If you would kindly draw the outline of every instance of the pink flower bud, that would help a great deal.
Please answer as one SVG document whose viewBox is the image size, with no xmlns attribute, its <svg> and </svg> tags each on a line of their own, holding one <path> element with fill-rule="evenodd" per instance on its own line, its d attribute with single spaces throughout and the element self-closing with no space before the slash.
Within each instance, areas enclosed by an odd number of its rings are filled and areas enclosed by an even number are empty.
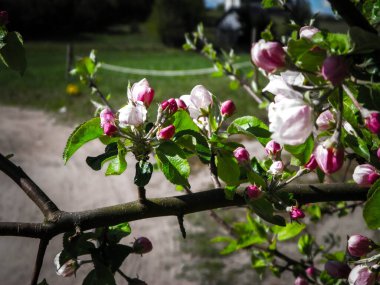
<svg viewBox="0 0 380 285">
<path fill-rule="evenodd" d="M 148 238 L 144 237 L 138 237 L 133 244 L 133 249 L 134 253 L 140 254 L 144 254 L 150 252 L 153 248 L 151 241 Z"/>
<path fill-rule="evenodd" d="M 365 265 L 356 265 L 351 271 L 348 277 L 348 281 L 350 285 L 374 285 L 376 282 L 377 273 L 370 270 L 370 268 Z"/>
<path fill-rule="evenodd" d="M 130 91 L 132 99 L 133 102 L 142 101 L 147 108 L 150 106 L 150 105 L 154 97 L 154 91 L 149 85 L 149 83 L 145 78 L 138 82 L 133 84 L 131 89 Z"/>
<path fill-rule="evenodd" d="M 222 116 L 226 117 L 230 117 L 231 116 L 235 113 L 236 109 L 236 107 L 232 100 L 226 100 L 228 101 L 224 101 L 221 105 L 220 111 Z"/>
<path fill-rule="evenodd" d="M 233 154 L 234 156 L 237 160 L 239 164 L 243 164 L 251 162 L 250 161 L 250 156 L 248 151 L 243 147 L 239 147 L 233 151 Z"/>
<path fill-rule="evenodd" d="M 259 67 L 266 71 L 271 73 L 280 68 L 284 67 L 286 63 L 286 55 L 284 50 L 281 44 L 277 42 L 265 42 L 263 39 L 258 42 L 253 44 L 251 50 L 251 58 L 254 64 Z"/>
<path fill-rule="evenodd" d="M 379 172 L 377 171 L 375 167 L 369 164 L 364 164 L 356 166 L 356 167 L 353 174 L 353 180 L 358 184 L 362 186 L 371 186 L 380 176 Z"/>
<path fill-rule="evenodd" d="M 131 103 L 130 103 L 119 110 L 119 125 L 122 127 L 127 127 L 128 125 L 137 127 L 138 126 L 139 126 L 145 122 L 146 118 L 147 111 L 145 106 L 140 102 L 136 102 L 135 104 Z"/>
<path fill-rule="evenodd" d="M 268 155 L 276 157 L 277 154 L 281 152 L 282 148 L 280 144 L 273 140 L 272 140 L 268 142 L 265 147 L 265 151 Z"/>
<path fill-rule="evenodd" d="M 366 237 L 362 235 L 356 234 L 358 235 L 352 235 L 348 240 L 347 245 L 347 249 L 351 256 L 358 257 L 364 256 L 371 252 L 373 249 L 374 245 L 373 241 Z"/>
<path fill-rule="evenodd" d="M 178 109 L 178 105 L 176 101 L 177 100 L 173 98 L 169 98 L 171 99 L 166 100 L 161 103 L 161 107 L 163 111 L 165 111 L 169 114 L 174 114 Z"/>
<path fill-rule="evenodd" d="M 68 277 L 74 275 L 76 271 L 79 267 L 80 266 L 80 262 L 79 260 L 71 259 L 67 261 L 62 265 L 61 265 L 59 260 L 61 252 L 60 252 L 55 256 L 54 261 L 54 263 L 56 267 L 56 271 L 57 275 L 64 277 Z"/>
<path fill-rule="evenodd" d="M 192 90 L 190 94 L 190 99 L 194 106 L 198 109 L 208 110 L 209 107 L 213 104 L 213 100 L 211 92 L 208 91 L 204 86 L 200 85 L 196 85 Z"/>
<path fill-rule="evenodd" d="M 274 175 L 277 175 L 282 174 L 282 173 L 284 169 L 284 165 L 282 161 L 274 161 L 270 167 L 268 172 Z"/>
<path fill-rule="evenodd" d="M 316 271 L 314 266 L 312 266 L 308 267 L 305 271 L 306 275 L 311 278 L 314 278 L 316 274 Z"/>
<path fill-rule="evenodd" d="M 174 125 L 170 125 L 160 130 L 157 136 L 159 140 L 169 140 L 174 136 L 175 132 L 175 127 Z"/>
<path fill-rule="evenodd" d="M 288 207 L 287 210 L 289 212 L 291 220 L 296 220 L 304 218 L 305 216 L 304 212 L 299 208 L 296 206 L 291 206 L 293 207 Z"/>
<path fill-rule="evenodd" d="M 294 284 L 295 285 L 307 285 L 309 284 L 307 280 L 304 278 L 299 276 L 299 277 L 296 278 Z"/>
<path fill-rule="evenodd" d="M 344 150 L 342 147 L 338 146 L 339 147 L 328 146 L 325 147 L 324 144 L 319 144 L 316 148 L 314 152 L 315 157 L 319 167 L 326 174 L 331 174 L 337 171 L 342 167 L 344 160 Z M 330 144 L 326 143 L 326 145 Z"/>
<path fill-rule="evenodd" d="M 255 185 L 250 185 L 246 187 L 246 193 L 249 199 L 253 199 L 251 200 L 257 199 L 261 197 L 262 193 L 261 189 Z"/>
<path fill-rule="evenodd" d="M 349 71 L 349 67 L 344 57 L 340 56 L 329 56 L 324 60 L 321 71 L 322 75 L 325 80 L 329 80 L 334 86 L 336 86 L 342 83 L 344 79 L 348 76 Z"/>
<path fill-rule="evenodd" d="M 380 161 L 380 148 L 379 148 L 376 153 L 377 156 Z"/>
<path fill-rule="evenodd" d="M 325 270 L 331 277 L 340 279 L 342 278 L 346 279 L 350 273 L 351 269 L 346 263 L 343 263 L 338 261 L 332 260 L 330 260 L 326 262 L 325 266 Z"/>
<path fill-rule="evenodd" d="M 315 170 L 318 166 L 318 163 L 317 162 L 314 154 L 311 154 L 309 161 L 303 166 L 310 171 L 311 171 Z"/>
<path fill-rule="evenodd" d="M 371 112 L 365 119 L 365 124 L 368 129 L 373 133 L 376 134 L 380 134 L 380 113 L 378 112 Z"/>
<path fill-rule="evenodd" d="M 319 115 L 316 121 L 317 126 L 320 131 L 323 131 L 331 129 L 334 126 L 335 122 L 334 116 L 330 110 L 326 110 Z"/>
<path fill-rule="evenodd" d="M 9 22 L 9 16 L 7 11 L 0 11 L 0 25 L 7 25 Z"/>
<path fill-rule="evenodd" d="M 103 126 L 103 130 L 105 135 L 110 136 L 112 136 L 116 131 L 117 133 L 117 127 L 113 124 L 109 123 L 105 123 Z"/>
<path fill-rule="evenodd" d="M 312 39 L 313 36 L 320 31 L 318 28 L 311 26 L 302 26 L 300 30 L 300 38 Z"/>
<path fill-rule="evenodd" d="M 101 126 L 103 129 L 104 124 L 109 123 L 114 123 L 115 117 L 113 113 L 110 108 L 105 108 L 100 112 L 100 116 Z"/>
<path fill-rule="evenodd" d="M 175 99 L 175 100 L 179 109 L 185 110 L 187 109 L 187 105 L 186 104 L 182 99 L 178 98 Z"/>
</svg>

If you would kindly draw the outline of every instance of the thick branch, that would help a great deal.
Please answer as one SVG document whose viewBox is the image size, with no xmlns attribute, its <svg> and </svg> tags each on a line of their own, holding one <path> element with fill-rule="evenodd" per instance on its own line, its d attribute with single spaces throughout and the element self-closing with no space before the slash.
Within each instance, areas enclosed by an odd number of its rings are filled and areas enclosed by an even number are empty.
<svg viewBox="0 0 380 285">
<path fill-rule="evenodd" d="M 371 26 L 369 22 L 367 20 L 360 12 L 355 6 L 354 3 L 348 0 L 328 0 L 330 3 L 333 9 L 335 9 L 338 13 L 345 21 L 349 26 L 356 26 L 361 28 L 367 31 L 372 33 L 377 34 L 377 32 L 375 28 Z"/>
<path fill-rule="evenodd" d="M 0 155 L 0 170 L 4 172 L 8 176 L 18 185 L 37 206 L 41 211 L 47 219 L 52 219 L 55 213 L 59 211 L 58 207 L 54 203 L 35 183 L 31 180 L 23 170 L 1 154 Z"/>
<path fill-rule="evenodd" d="M 79 212 L 59 212 L 56 216 L 54 223 L 0 223 L 0 235 L 7 236 L 19 236 L 41 238 L 45 237 L 50 238 L 61 233 L 74 230 L 78 225 L 83 231 L 89 229 L 106 226 L 115 225 L 120 223 L 162 216 L 175 216 L 188 214 L 213 209 L 234 206 L 241 206 L 245 204 L 242 191 L 237 193 L 233 200 L 225 199 L 224 189 L 214 189 L 201 192 L 179 196 L 162 198 L 148 199 L 143 205 L 138 201 L 85 211 Z M 364 201 L 368 192 L 368 188 L 362 188 L 353 184 L 315 184 L 313 185 L 305 184 L 303 185 L 289 185 L 278 192 L 285 191 L 289 193 L 293 193 L 293 197 L 301 204 L 316 202 L 339 201 Z"/>
</svg>

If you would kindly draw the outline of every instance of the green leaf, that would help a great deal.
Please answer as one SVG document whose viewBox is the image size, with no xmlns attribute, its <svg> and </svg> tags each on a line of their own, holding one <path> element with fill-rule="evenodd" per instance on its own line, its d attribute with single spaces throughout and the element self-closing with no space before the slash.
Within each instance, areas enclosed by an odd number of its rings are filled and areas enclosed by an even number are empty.
<svg viewBox="0 0 380 285">
<path fill-rule="evenodd" d="M 94 233 L 82 233 L 76 236 L 75 237 L 76 232 L 66 232 L 63 237 L 63 249 L 59 257 L 59 261 L 62 266 L 67 260 L 73 259 L 77 259 L 79 256 L 88 254 L 96 247 L 93 243 L 87 240 L 94 238 Z"/>
<path fill-rule="evenodd" d="M 301 68 L 312 71 L 319 71 L 322 64 L 326 56 L 326 52 L 322 49 L 314 49 L 316 45 L 306 39 L 293 39 L 289 40 L 288 47 L 288 53 L 293 61 Z"/>
<path fill-rule="evenodd" d="M 286 223 L 284 218 L 278 215 L 274 215 L 274 210 L 272 204 L 264 197 L 259 198 L 261 199 L 254 200 L 250 200 L 248 201 L 248 205 L 252 210 L 253 212 L 266 221 L 279 226 L 285 227 Z"/>
<path fill-rule="evenodd" d="M 109 269 L 104 266 L 101 267 L 96 269 L 92 270 L 86 277 L 83 282 L 83 285 L 116 285 L 115 280 L 113 274 Z"/>
<path fill-rule="evenodd" d="M 127 152 L 125 146 L 119 141 L 117 145 L 118 153 L 116 157 L 110 161 L 110 162 L 106 171 L 105 175 L 119 175 L 123 173 L 126 169 L 127 167 L 127 163 L 125 157 Z"/>
<path fill-rule="evenodd" d="M 263 191 L 267 189 L 267 185 L 264 179 L 258 174 L 252 171 L 251 171 L 247 173 L 248 179 L 251 184 L 255 184 L 257 186 L 261 186 Z"/>
<path fill-rule="evenodd" d="M 86 158 L 86 162 L 92 169 L 96 171 L 100 170 L 102 166 L 104 163 L 112 158 L 116 157 L 118 153 L 118 149 L 116 141 L 115 143 L 112 143 L 106 146 L 105 151 L 106 152 L 102 154 L 95 157 L 90 157 L 90 156 Z"/>
<path fill-rule="evenodd" d="M 314 149 L 314 139 L 312 135 L 308 137 L 308 138 L 303 144 L 292 146 L 294 145 L 285 145 L 285 150 L 287 150 L 292 156 L 292 157 L 291 161 L 293 165 L 300 166 L 306 164 L 309 160 L 312 153 Z"/>
<path fill-rule="evenodd" d="M 124 223 L 122 223 L 115 226 L 110 226 L 107 233 L 107 237 L 110 243 L 117 243 L 123 238 L 129 236 L 131 232 L 131 228 L 129 224 L 126 222 Z"/>
<path fill-rule="evenodd" d="M 320 32 L 318 33 L 311 38 L 312 42 L 316 44 L 321 47 L 321 48 L 330 50 L 330 53 L 335 54 L 341 55 L 346 54 L 350 52 L 352 48 L 351 42 L 349 36 L 346 34 L 334 33 L 330 33 Z"/>
<path fill-rule="evenodd" d="M 301 233 L 306 226 L 304 225 L 306 224 L 302 224 L 295 222 L 291 222 L 293 223 L 289 223 L 284 227 L 274 226 L 271 228 L 273 232 L 273 233 L 277 234 L 277 239 L 280 241 L 282 241 L 293 238 L 294 237 Z"/>
<path fill-rule="evenodd" d="M 371 188 L 369 192 L 369 198 L 366 203 L 363 210 L 363 215 L 367 225 L 370 229 L 376 229 L 380 228 L 380 206 L 379 208 L 380 202 L 380 183 L 378 180 Z"/>
<path fill-rule="evenodd" d="M 265 146 L 271 139 L 270 137 L 271 135 L 266 124 L 259 119 L 253 116 L 245 116 L 234 120 L 230 125 L 226 131 L 230 134 L 244 134 L 244 135 L 256 137 L 261 144 Z"/>
<path fill-rule="evenodd" d="M 190 117 L 189 113 L 183 110 L 179 110 L 173 115 L 172 119 L 174 120 L 172 124 L 175 126 L 176 133 L 186 130 L 192 130 L 198 132 L 199 130 L 198 126 L 194 123 L 193 119 Z"/>
<path fill-rule="evenodd" d="M 5 45 L 0 50 L 0 58 L 7 67 L 16 71 L 23 75 L 25 71 L 27 63 L 26 64 L 25 50 L 24 50 L 22 37 L 19 33 L 15 32 L 10 32 L 6 34 L 4 39 Z"/>
<path fill-rule="evenodd" d="M 133 252 L 133 251 L 132 247 L 120 244 L 114 244 L 109 246 L 105 247 L 104 252 L 104 256 L 111 268 L 110 268 L 113 273 L 117 271 L 129 254 Z"/>
<path fill-rule="evenodd" d="M 282 7 L 282 6 L 278 0 L 262 0 L 261 2 L 261 6 L 265 9 L 275 7 Z"/>
<path fill-rule="evenodd" d="M 238 185 L 239 183 L 240 171 L 238 163 L 232 154 L 233 153 L 228 153 L 220 151 L 217 154 L 216 160 L 218 175 L 227 185 Z"/>
<path fill-rule="evenodd" d="M 343 137 L 344 141 L 354 152 L 362 157 L 368 161 L 370 160 L 370 153 L 366 142 L 361 138 L 357 136 L 352 135 L 348 133 L 344 130 L 342 130 L 343 134 Z"/>
<path fill-rule="evenodd" d="M 174 137 L 174 141 L 179 145 L 185 150 L 190 152 L 191 153 L 196 154 L 203 163 L 207 164 L 210 162 L 211 152 L 206 139 L 205 138 L 205 137 L 198 132 L 193 130 L 185 130 L 178 132 Z"/>
<path fill-rule="evenodd" d="M 153 171 L 153 166 L 150 162 L 141 160 L 143 161 L 136 162 L 136 171 L 134 179 L 135 186 L 136 185 L 140 187 L 143 187 L 148 184 L 151 178 Z"/>
<path fill-rule="evenodd" d="M 300 253 L 304 255 L 308 256 L 311 254 L 312 248 L 314 241 L 312 237 L 308 234 L 301 236 L 298 241 L 298 248 Z"/>
<path fill-rule="evenodd" d="M 63 153 L 63 157 L 65 164 L 77 150 L 86 143 L 99 137 L 103 134 L 103 130 L 100 126 L 100 118 L 96 117 L 89 120 L 78 126 L 70 136 L 67 141 L 66 146 Z"/>
<path fill-rule="evenodd" d="M 177 145 L 176 143 L 169 141 L 160 144 L 156 151 L 156 156 L 159 163 L 160 168 L 164 174 L 167 179 L 173 184 L 191 187 L 187 179 L 190 173 L 190 167 L 185 154 Z"/>
<path fill-rule="evenodd" d="M 378 189 L 380 188 L 380 179 L 378 179 L 370 188 L 367 194 L 367 199 L 371 198 L 372 196 L 377 190 Z"/>
</svg>

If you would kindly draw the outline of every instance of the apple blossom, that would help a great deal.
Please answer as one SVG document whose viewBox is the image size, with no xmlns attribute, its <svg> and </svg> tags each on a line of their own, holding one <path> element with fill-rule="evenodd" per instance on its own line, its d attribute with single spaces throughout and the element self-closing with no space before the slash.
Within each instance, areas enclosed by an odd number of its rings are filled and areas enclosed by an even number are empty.
<svg viewBox="0 0 380 285">
<path fill-rule="evenodd" d="M 344 149 L 340 146 L 335 147 L 331 144 L 329 140 L 324 143 L 318 145 L 315 150 L 314 153 L 318 165 L 322 171 L 326 174 L 331 174 L 337 171 L 342 167 L 344 160 Z"/>
<path fill-rule="evenodd" d="M 100 117 L 101 127 L 103 128 L 104 134 L 110 136 L 116 132 L 117 130 L 117 128 L 115 124 L 115 117 L 113 113 L 110 108 L 104 108 L 100 113 Z"/>
<path fill-rule="evenodd" d="M 303 166 L 310 171 L 311 171 L 315 170 L 318 166 L 318 163 L 317 162 L 314 154 L 311 154 L 309 161 Z"/>
<path fill-rule="evenodd" d="M 343 263 L 339 261 L 334 260 L 330 260 L 326 262 L 325 266 L 325 270 L 331 277 L 336 278 L 347 278 L 350 273 L 351 269 L 346 263 Z"/>
<path fill-rule="evenodd" d="M 351 271 L 348 277 L 348 283 L 351 285 L 373 285 L 376 283 L 377 273 L 370 270 L 370 268 L 365 265 L 356 265 Z"/>
<path fill-rule="evenodd" d="M 265 152 L 269 155 L 275 157 L 279 154 L 281 153 L 282 148 L 280 144 L 273 140 L 272 140 L 268 142 L 265 147 Z"/>
<path fill-rule="evenodd" d="M 376 134 L 380 134 L 380 113 L 378 112 L 371 112 L 365 119 L 365 124 L 368 129 L 373 133 Z"/>
<path fill-rule="evenodd" d="M 309 284 L 307 280 L 304 278 L 299 276 L 299 277 L 296 278 L 294 284 L 295 285 L 307 285 Z"/>
<path fill-rule="evenodd" d="M 148 238 L 144 237 L 138 237 L 133 244 L 133 249 L 134 253 L 140 254 L 144 254 L 150 252 L 153 248 L 151 241 Z"/>
<path fill-rule="evenodd" d="M 250 185 L 246 187 L 246 193 L 249 199 L 253 199 L 252 200 L 260 198 L 263 193 L 262 192 L 260 188 L 255 185 Z"/>
<path fill-rule="evenodd" d="M 268 172 L 274 175 L 277 175 L 282 174 L 282 173 L 284 169 L 284 165 L 282 161 L 274 161 L 270 167 Z"/>
<path fill-rule="evenodd" d="M 74 275 L 77 269 L 79 268 L 81 260 L 70 259 L 67 261 L 62 265 L 61 265 L 59 260 L 60 258 L 61 252 L 60 252 L 55 256 L 54 261 L 54 263 L 56 267 L 56 271 L 57 275 L 64 277 L 68 277 Z"/>
<path fill-rule="evenodd" d="M 190 94 L 190 98 L 192 102 L 197 109 L 202 109 L 207 111 L 209 107 L 213 104 L 213 100 L 212 95 L 204 86 L 200 85 L 196 85 L 192 90 Z"/>
<path fill-rule="evenodd" d="M 349 67 L 344 57 L 340 56 L 329 56 L 323 61 L 321 72 L 324 79 L 329 81 L 335 86 L 336 86 L 342 83 L 344 79 L 348 76 L 349 71 Z"/>
<path fill-rule="evenodd" d="M 229 117 L 233 115 L 235 113 L 236 109 L 236 107 L 233 101 L 231 100 L 227 100 L 222 103 L 220 109 L 221 115 L 225 117 Z"/>
<path fill-rule="evenodd" d="M 319 130 L 322 131 L 328 130 L 332 128 L 335 123 L 334 115 L 333 114 L 330 110 L 326 110 L 319 115 L 316 121 L 316 125 L 317 125 Z"/>
<path fill-rule="evenodd" d="M 170 125 L 166 127 L 161 129 L 158 133 L 157 135 L 158 139 L 165 140 L 169 140 L 174 136 L 175 132 L 175 127 L 174 125 Z"/>
<path fill-rule="evenodd" d="M 347 242 L 347 249 L 351 256 L 358 257 L 360 257 L 366 255 L 371 252 L 374 248 L 374 244 L 373 241 L 366 237 L 362 235 L 357 234 L 350 236 L 350 237 Z"/>
<path fill-rule="evenodd" d="M 128 125 L 137 127 L 144 123 L 146 119 L 147 110 L 142 102 L 137 102 L 134 104 L 130 102 L 125 106 L 119 110 L 119 125 L 122 127 L 127 127 Z"/>
<path fill-rule="evenodd" d="M 279 96 L 276 96 L 275 101 L 269 105 L 268 118 L 270 123 L 269 130 L 273 133 L 271 137 L 279 143 L 282 144 L 295 145 L 302 144 L 310 135 L 313 129 L 312 108 L 302 100 L 298 99 L 290 99 L 283 97 L 276 101 Z"/>
<path fill-rule="evenodd" d="M 369 164 L 363 164 L 356 166 L 356 167 L 353 174 L 353 180 L 358 184 L 362 186 L 371 186 L 380 176 L 380 174 L 375 167 Z"/>
<path fill-rule="evenodd" d="M 135 102 L 139 101 L 144 103 L 144 105 L 148 108 L 150 105 L 154 97 L 154 89 L 151 88 L 148 81 L 144 78 L 138 82 L 133 84 L 130 90 L 130 96 L 129 96 L 132 101 Z"/>
<path fill-rule="evenodd" d="M 285 66 L 286 62 L 286 54 L 281 44 L 277 42 L 265 42 L 262 38 L 261 40 L 253 44 L 251 50 L 251 59 L 255 65 L 270 73 L 276 70 Z"/>
<path fill-rule="evenodd" d="M 313 26 L 304 26 L 302 27 L 301 27 L 299 32 L 300 34 L 300 38 L 305 38 L 310 40 L 314 35 L 320 31 L 319 29 Z"/>
<path fill-rule="evenodd" d="M 316 270 L 314 266 L 312 266 L 308 267 L 305 271 L 306 275 L 310 277 L 310 278 L 314 278 L 316 274 Z"/>
</svg>

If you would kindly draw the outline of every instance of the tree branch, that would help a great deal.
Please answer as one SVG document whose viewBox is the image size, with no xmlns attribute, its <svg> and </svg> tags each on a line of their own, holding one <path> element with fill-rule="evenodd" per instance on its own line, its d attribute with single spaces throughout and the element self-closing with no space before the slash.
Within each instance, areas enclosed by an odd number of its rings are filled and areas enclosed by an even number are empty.
<svg viewBox="0 0 380 285">
<path fill-rule="evenodd" d="M 162 216 L 175 216 L 182 215 L 213 209 L 234 206 L 241 206 L 246 204 L 243 195 L 243 190 L 237 191 L 234 199 L 230 200 L 225 198 L 224 189 L 213 189 L 201 192 L 179 196 L 160 198 L 147 199 L 144 205 L 137 201 L 85 211 L 77 212 L 65 212 L 61 211 L 56 213 L 54 222 L 44 223 L 0 223 L 0 236 L 18 236 L 40 238 L 50 238 L 61 233 L 72 231 L 78 226 L 84 231 L 94 228 L 115 225 L 120 223 Z M 292 185 L 287 186 L 280 190 L 279 193 L 284 192 L 292 193 L 294 198 L 301 204 L 317 202 L 338 201 L 365 201 L 368 189 L 360 187 L 354 184 L 348 184 L 338 183 L 336 184 L 316 184 L 312 185 L 308 184 Z"/>
<path fill-rule="evenodd" d="M 41 239 L 40 242 L 37 255 L 34 271 L 33 276 L 31 283 L 31 285 L 37 285 L 38 280 L 40 272 L 42 267 L 43 261 L 45 255 L 46 249 L 48 245 L 49 241 L 49 239 Z"/>
<path fill-rule="evenodd" d="M 59 211 L 58 207 L 55 204 L 38 186 L 33 182 L 21 168 L 16 166 L 15 164 L 5 157 L 0 153 L 0 170 L 2 171 L 14 181 L 27 195 L 37 206 L 48 220 L 53 220 L 55 213 Z"/>
<path fill-rule="evenodd" d="M 367 20 L 360 12 L 355 6 L 354 3 L 348 0 L 342 1 L 344 0 L 328 0 L 330 3 L 332 8 L 336 10 L 338 13 L 345 21 L 349 26 L 356 26 L 361 28 L 367 31 L 372 33 L 377 34 L 377 30 L 373 27 L 370 24 Z"/>
</svg>

